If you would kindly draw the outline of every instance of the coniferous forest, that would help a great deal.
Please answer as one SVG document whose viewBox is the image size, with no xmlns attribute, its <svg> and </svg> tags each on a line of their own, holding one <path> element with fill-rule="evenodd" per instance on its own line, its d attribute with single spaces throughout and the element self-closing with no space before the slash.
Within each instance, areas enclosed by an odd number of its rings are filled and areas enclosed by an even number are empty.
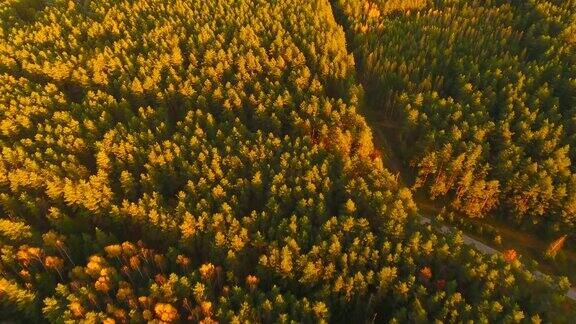
<svg viewBox="0 0 576 324">
<path fill-rule="evenodd" d="M 398 125 L 404 146 L 397 150 L 415 174 L 414 187 L 433 198 L 446 198 L 450 205 L 471 217 L 487 215 L 491 212 L 503 213 L 509 221 L 530 230 L 549 232 L 574 232 L 576 224 L 576 172 L 571 162 L 576 156 L 576 1 L 498 1 L 421 0 L 403 1 L 375 1 L 339 0 L 341 9 L 347 17 L 371 102 L 380 112 Z"/>
<path fill-rule="evenodd" d="M 518 231 L 544 238 L 563 236 L 549 250 L 576 250 L 576 160 L 576 0 L 333 0 L 0 0 L 0 322 L 53 323 L 442 323 L 569 323 L 576 318 L 576 303 L 565 295 L 572 285 L 567 276 L 541 274 L 537 264 L 509 250 L 491 256 L 466 243 L 468 237 L 457 228 L 447 229 L 418 206 L 423 199 L 433 201 L 465 218 L 498 219 Z M 366 112 L 384 122 L 398 168 L 376 141 L 377 125 Z"/>
</svg>

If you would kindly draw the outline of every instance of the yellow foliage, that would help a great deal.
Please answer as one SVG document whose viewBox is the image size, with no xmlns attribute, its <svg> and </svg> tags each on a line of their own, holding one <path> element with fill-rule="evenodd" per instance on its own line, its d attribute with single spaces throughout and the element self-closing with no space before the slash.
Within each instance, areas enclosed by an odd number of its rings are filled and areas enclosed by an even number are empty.
<svg viewBox="0 0 576 324">
<path fill-rule="evenodd" d="M 164 322 L 170 323 L 178 319 L 179 317 L 178 312 L 176 308 L 170 304 L 166 303 L 157 303 L 154 308 L 154 310 L 157 316 L 157 318 Z"/>
</svg>

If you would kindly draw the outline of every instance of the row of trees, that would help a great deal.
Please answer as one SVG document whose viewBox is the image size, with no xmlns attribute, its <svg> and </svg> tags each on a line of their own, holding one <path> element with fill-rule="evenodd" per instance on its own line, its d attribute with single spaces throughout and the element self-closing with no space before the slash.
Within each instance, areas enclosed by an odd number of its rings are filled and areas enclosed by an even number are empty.
<svg viewBox="0 0 576 324">
<path fill-rule="evenodd" d="M 78 2 L 54 0 L 20 14 L 21 2 L 4 2 L 1 8 L 0 59 L 0 247 L 0 318 L 60 323 L 68 320 L 94 322 L 224 322 L 421 321 L 548 321 L 572 315 L 562 307 L 566 282 L 538 281 L 522 268 L 519 260 L 486 257 L 462 244 L 460 235 L 440 236 L 417 222 L 411 194 L 386 170 L 373 146 L 370 130 L 356 110 L 362 91 L 355 83 L 353 57 L 346 52 L 344 34 L 334 20 L 328 1 L 191 1 L 139 0 Z"/>
<path fill-rule="evenodd" d="M 495 213 L 503 215 L 509 221 L 550 233 L 573 232 L 576 220 L 576 175 L 574 171 L 574 115 L 576 104 L 574 23 L 576 15 L 576 2 L 536 0 L 526 1 L 414 1 L 410 2 L 341 0 L 339 5 L 350 26 L 371 105 L 378 107 L 382 117 L 398 121 L 404 147 L 401 153 L 416 175 L 414 185 L 432 198 L 445 198 L 456 208 L 472 217 Z"/>
</svg>

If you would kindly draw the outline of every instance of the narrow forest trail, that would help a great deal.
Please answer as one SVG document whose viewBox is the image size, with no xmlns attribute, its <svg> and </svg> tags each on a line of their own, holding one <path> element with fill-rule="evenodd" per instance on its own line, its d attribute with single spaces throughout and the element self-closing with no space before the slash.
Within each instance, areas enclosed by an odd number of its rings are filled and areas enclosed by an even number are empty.
<svg viewBox="0 0 576 324">
<path fill-rule="evenodd" d="M 402 185 L 407 186 L 408 180 L 406 182 L 407 170 L 400 158 L 394 151 L 388 133 L 398 131 L 400 127 L 394 124 L 392 120 L 383 118 L 377 111 L 368 105 L 368 100 L 363 99 L 360 111 L 372 132 L 375 147 L 381 151 L 384 165 L 391 173 L 399 175 L 399 179 Z M 464 244 L 475 247 L 479 251 L 485 254 L 493 255 L 502 253 L 498 249 L 487 244 L 473 237 L 462 230 L 454 226 L 441 225 L 437 230 L 441 233 L 445 234 L 457 231 L 462 231 L 462 237 Z M 342 28 L 346 37 L 346 46 L 349 53 L 353 54 L 355 62 L 359 62 L 353 46 L 352 37 L 346 25 L 343 14 L 339 12 L 333 0 L 330 0 L 333 15 L 335 20 Z M 355 79 L 366 89 L 365 79 L 362 76 L 362 72 L 357 64 L 355 64 Z M 576 301 L 576 286 L 572 282 L 573 285 L 566 295 L 571 300 Z M 430 218 L 419 213 L 421 224 L 428 224 L 432 222 Z M 536 270 L 533 273 L 536 278 L 542 279 L 547 275 L 543 272 Z M 422 201 L 422 199 L 415 199 L 418 206 L 423 204 L 434 205 L 429 201 Z M 517 231 L 507 228 L 508 231 L 518 232 Z"/>
</svg>

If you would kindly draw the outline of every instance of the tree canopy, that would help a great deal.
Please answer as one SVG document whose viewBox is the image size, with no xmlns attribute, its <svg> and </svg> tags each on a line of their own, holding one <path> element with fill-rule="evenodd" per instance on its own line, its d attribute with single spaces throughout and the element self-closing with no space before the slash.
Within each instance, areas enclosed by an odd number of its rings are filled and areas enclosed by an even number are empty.
<svg viewBox="0 0 576 324">
<path fill-rule="evenodd" d="M 372 141 L 372 133 L 357 110 L 364 98 L 362 87 L 356 82 L 354 57 L 346 50 L 344 30 L 335 21 L 328 0 L 170 1 L 166 0 L 72 1 L 11 0 L 0 3 L 0 274 L 0 318 L 43 322 L 204 322 L 312 322 L 369 321 L 411 322 L 444 321 L 552 321 L 573 316 L 564 299 L 566 287 L 553 278 L 538 280 L 518 261 L 486 256 L 462 243 L 461 234 L 441 235 L 430 225 L 420 225 L 412 195 L 386 168 Z M 464 203 L 481 199 L 487 187 L 497 193 L 502 189 L 488 181 L 478 188 L 478 197 L 467 194 Z M 464 158 L 461 165 L 474 164 L 475 160 Z M 458 104 L 446 102 L 447 110 Z"/>
<path fill-rule="evenodd" d="M 523 228 L 555 235 L 559 233 L 574 235 L 576 198 L 575 151 L 574 108 L 576 104 L 576 50 L 574 41 L 576 2 L 541 0 L 519 1 L 441 1 L 369 1 L 339 0 L 339 7 L 350 29 L 368 97 L 383 117 L 396 122 L 400 139 L 398 152 L 416 175 L 413 186 L 433 199 L 440 198 L 472 218 L 494 213 Z"/>
</svg>

